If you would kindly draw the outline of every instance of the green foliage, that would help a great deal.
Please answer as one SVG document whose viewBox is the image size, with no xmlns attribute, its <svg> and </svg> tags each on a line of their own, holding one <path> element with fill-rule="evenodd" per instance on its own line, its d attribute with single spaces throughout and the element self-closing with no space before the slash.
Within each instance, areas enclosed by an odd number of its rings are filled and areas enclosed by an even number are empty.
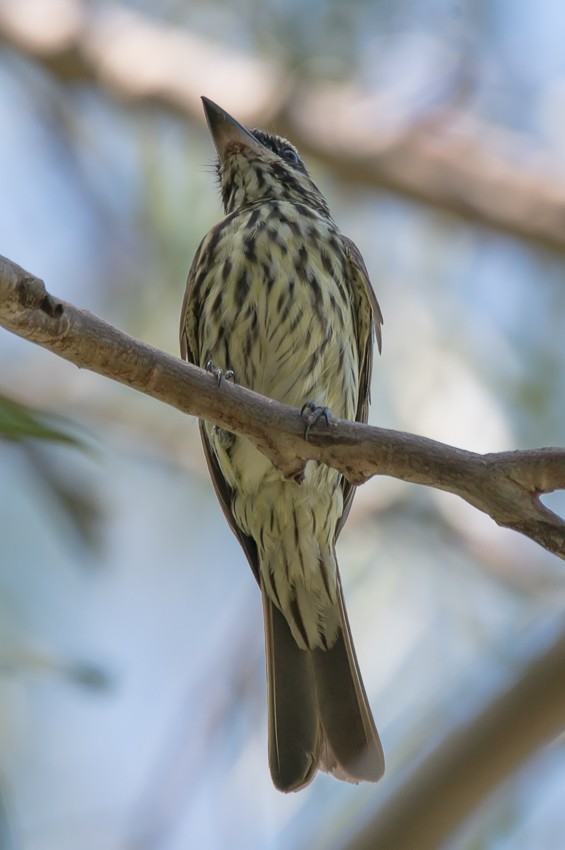
<svg viewBox="0 0 565 850">
<path fill-rule="evenodd" d="M 44 411 L 38 410 L 4 395 L 0 393 L 0 438 L 15 442 L 21 442 L 32 439 L 52 441 L 69 445 L 79 448 L 85 448 L 85 443 L 70 433 L 73 427 L 72 423 L 65 419 Z"/>
<path fill-rule="evenodd" d="M 78 426 L 70 420 L 30 406 L 0 393 L 0 439 L 21 446 L 42 492 L 47 496 L 52 507 L 57 506 L 61 516 L 66 518 L 81 544 L 91 551 L 98 551 L 100 544 L 100 527 L 104 512 L 99 499 L 83 476 L 68 476 L 68 464 L 63 468 L 52 462 L 52 451 L 48 452 L 42 449 L 55 444 L 80 450 L 84 453 L 93 454 L 92 448 L 85 439 L 75 435 Z"/>
</svg>

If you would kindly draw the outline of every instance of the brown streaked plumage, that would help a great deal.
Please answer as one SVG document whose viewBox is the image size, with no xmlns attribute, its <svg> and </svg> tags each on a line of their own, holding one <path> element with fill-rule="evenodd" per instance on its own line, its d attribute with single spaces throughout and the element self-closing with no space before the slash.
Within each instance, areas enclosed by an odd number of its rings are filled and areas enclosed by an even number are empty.
<svg viewBox="0 0 565 850">
<path fill-rule="evenodd" d="M 218 154 L 218 171 L 225 216 L 202 240 L 190 269 L 181 317 L 181 354 L 189 361 L 222 374 L 232 370 L 238 383 L 298 408 L 309 400 L 341 417 L 367 422 L 374 331 L 380 351 L 382 316 L 359 251 L 336 227 L 326 202 L 308 174 L 295 148 L 286 140 L 260 130 L 249 131 L 204 97 L 205 114 Z M 200 428 L 207 462 L 220 504 L 247 557 L 262 593 L 265 629 L 269 718 L 269 761 L 274 784 L 283 791 L 299 790 L 321 769 L 348 781 L 377 781 L 385 770 L 383 753 L 365 693 L 351 637 L 335 553 L 335 543 L 349 511 L 355 489 L 332 468 L 308 461 L 302 483 L 285 480 L 248 440 L 201 421 Z"/>
</svg>

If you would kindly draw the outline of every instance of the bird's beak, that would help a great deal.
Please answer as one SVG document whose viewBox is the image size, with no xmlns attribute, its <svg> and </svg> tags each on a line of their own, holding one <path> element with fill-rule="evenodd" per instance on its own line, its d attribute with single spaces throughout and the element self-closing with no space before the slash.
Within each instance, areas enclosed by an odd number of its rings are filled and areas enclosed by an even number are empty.
<svg viewBox="0 0 565 850">
<path fill-rule="evenodd" d="M 215 103 L 203 96 L 202 100 L 207 123 L 219 157 L 223 161 L 229 149 L 247 148 L 259 152 L 265 148 L 249 131 Z"/>
</svg>

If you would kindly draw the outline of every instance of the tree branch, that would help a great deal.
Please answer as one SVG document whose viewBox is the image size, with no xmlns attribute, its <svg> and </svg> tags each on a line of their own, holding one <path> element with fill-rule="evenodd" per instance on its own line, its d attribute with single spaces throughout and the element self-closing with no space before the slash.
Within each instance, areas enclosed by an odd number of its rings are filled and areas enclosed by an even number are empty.
<svg viewBox="0 0 565 850">
<path fill-rule="evenodd" d="M 249 437 L 286 477 L 299 477 L 307 460 L 319 460 L 341 471 L 350 482 L 360 484 L 374 475 L 385 475 L 451 492 L 492 517 L 496 523 L 520 532 L 555 554 L 565 559 L 565 522 L 540 502 L 539 495 L 565 488 L 565 449 L 548 448 L 481 455 L 414 435 L 337 419 L 330 426 L 319 424 L 311 430 L 307 442 L 304 438 L 304 422 L 298 410 L 224 381 L 218 388 L 216 379 L 208 373 L 131 337 L 96 316 L 48 294 L 42 281 L 7 259 L 0 256 L 0 325 L 77 365 L 127 385 L 187 413 L 203 418 L 235 433 Z"/>
<path fill-rule="evenodd" d="M 267 123 L 292 139 L 299 148 L 329 165 L 341 178 L 366 187 L 383 188 L 561 252 L 565 251 L 565 182 L 555 177 L 555 163 L 547 162 L 544 168 L 530 166 L 532 149 L 512 134 L 487 125 L 453 129 L 455 115 L 398 129 L 383 110 L 379 92 L 364 93 L 350 86 L 307 87 L 301 80 L 292 86 L 288 73 L 266 61 L 232 52 L 196 35 L 111 3 L 90 7 L 80 0 L 42 0 L 40 15 L 35 0 L 0 0 L 0 39 L 43 64 L 49 72 L 64 81 L 88 80 L 129 101 L 158 103 L 175 113 L 203 122 L 200 94 L 210 95 L 248 124 Z M 203 80 L 209 81 L 207 91 L 202 90 Z"/>
</svg>

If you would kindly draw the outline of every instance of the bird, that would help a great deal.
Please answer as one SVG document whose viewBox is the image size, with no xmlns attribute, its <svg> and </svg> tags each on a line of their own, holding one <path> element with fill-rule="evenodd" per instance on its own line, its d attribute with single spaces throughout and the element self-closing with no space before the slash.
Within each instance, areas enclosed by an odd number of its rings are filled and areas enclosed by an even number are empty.
<svg viewBox="0 0 565 850">
<path fill-rule="evenodd" d="M 382 314 L 359 249 L 337 228 L 325 199 L 310 176 L 297 149 L 286 139 L 261 129 L 248 129 L 207 97 L 202 97 L 204 112 L 217 155 L 216 170 L 225 215 L 201 240 L 189 271 L 180 320 L 181 357 L 225 380 L 229 380 L 276 400 L 300 408 L 309 425 L 322 415 L 367 422 L 374 338 L 380 353 Z M 261 592 L 264 621 L 267 688 L 269 766 L 274 787 L 286 793 L 306 787 L 320 769 L 348 782 L 378 781 L 384 773 L 384 754 L 361 676 L 351 634 L 334 547 L 348 515 L 355 489 L 338 471 L 310 459 L 300 480 L 287 480 L 250 440 L 200 419 L 200 432 L 207 464 L 220 505 L 247 558 Z"/>
</svg>

